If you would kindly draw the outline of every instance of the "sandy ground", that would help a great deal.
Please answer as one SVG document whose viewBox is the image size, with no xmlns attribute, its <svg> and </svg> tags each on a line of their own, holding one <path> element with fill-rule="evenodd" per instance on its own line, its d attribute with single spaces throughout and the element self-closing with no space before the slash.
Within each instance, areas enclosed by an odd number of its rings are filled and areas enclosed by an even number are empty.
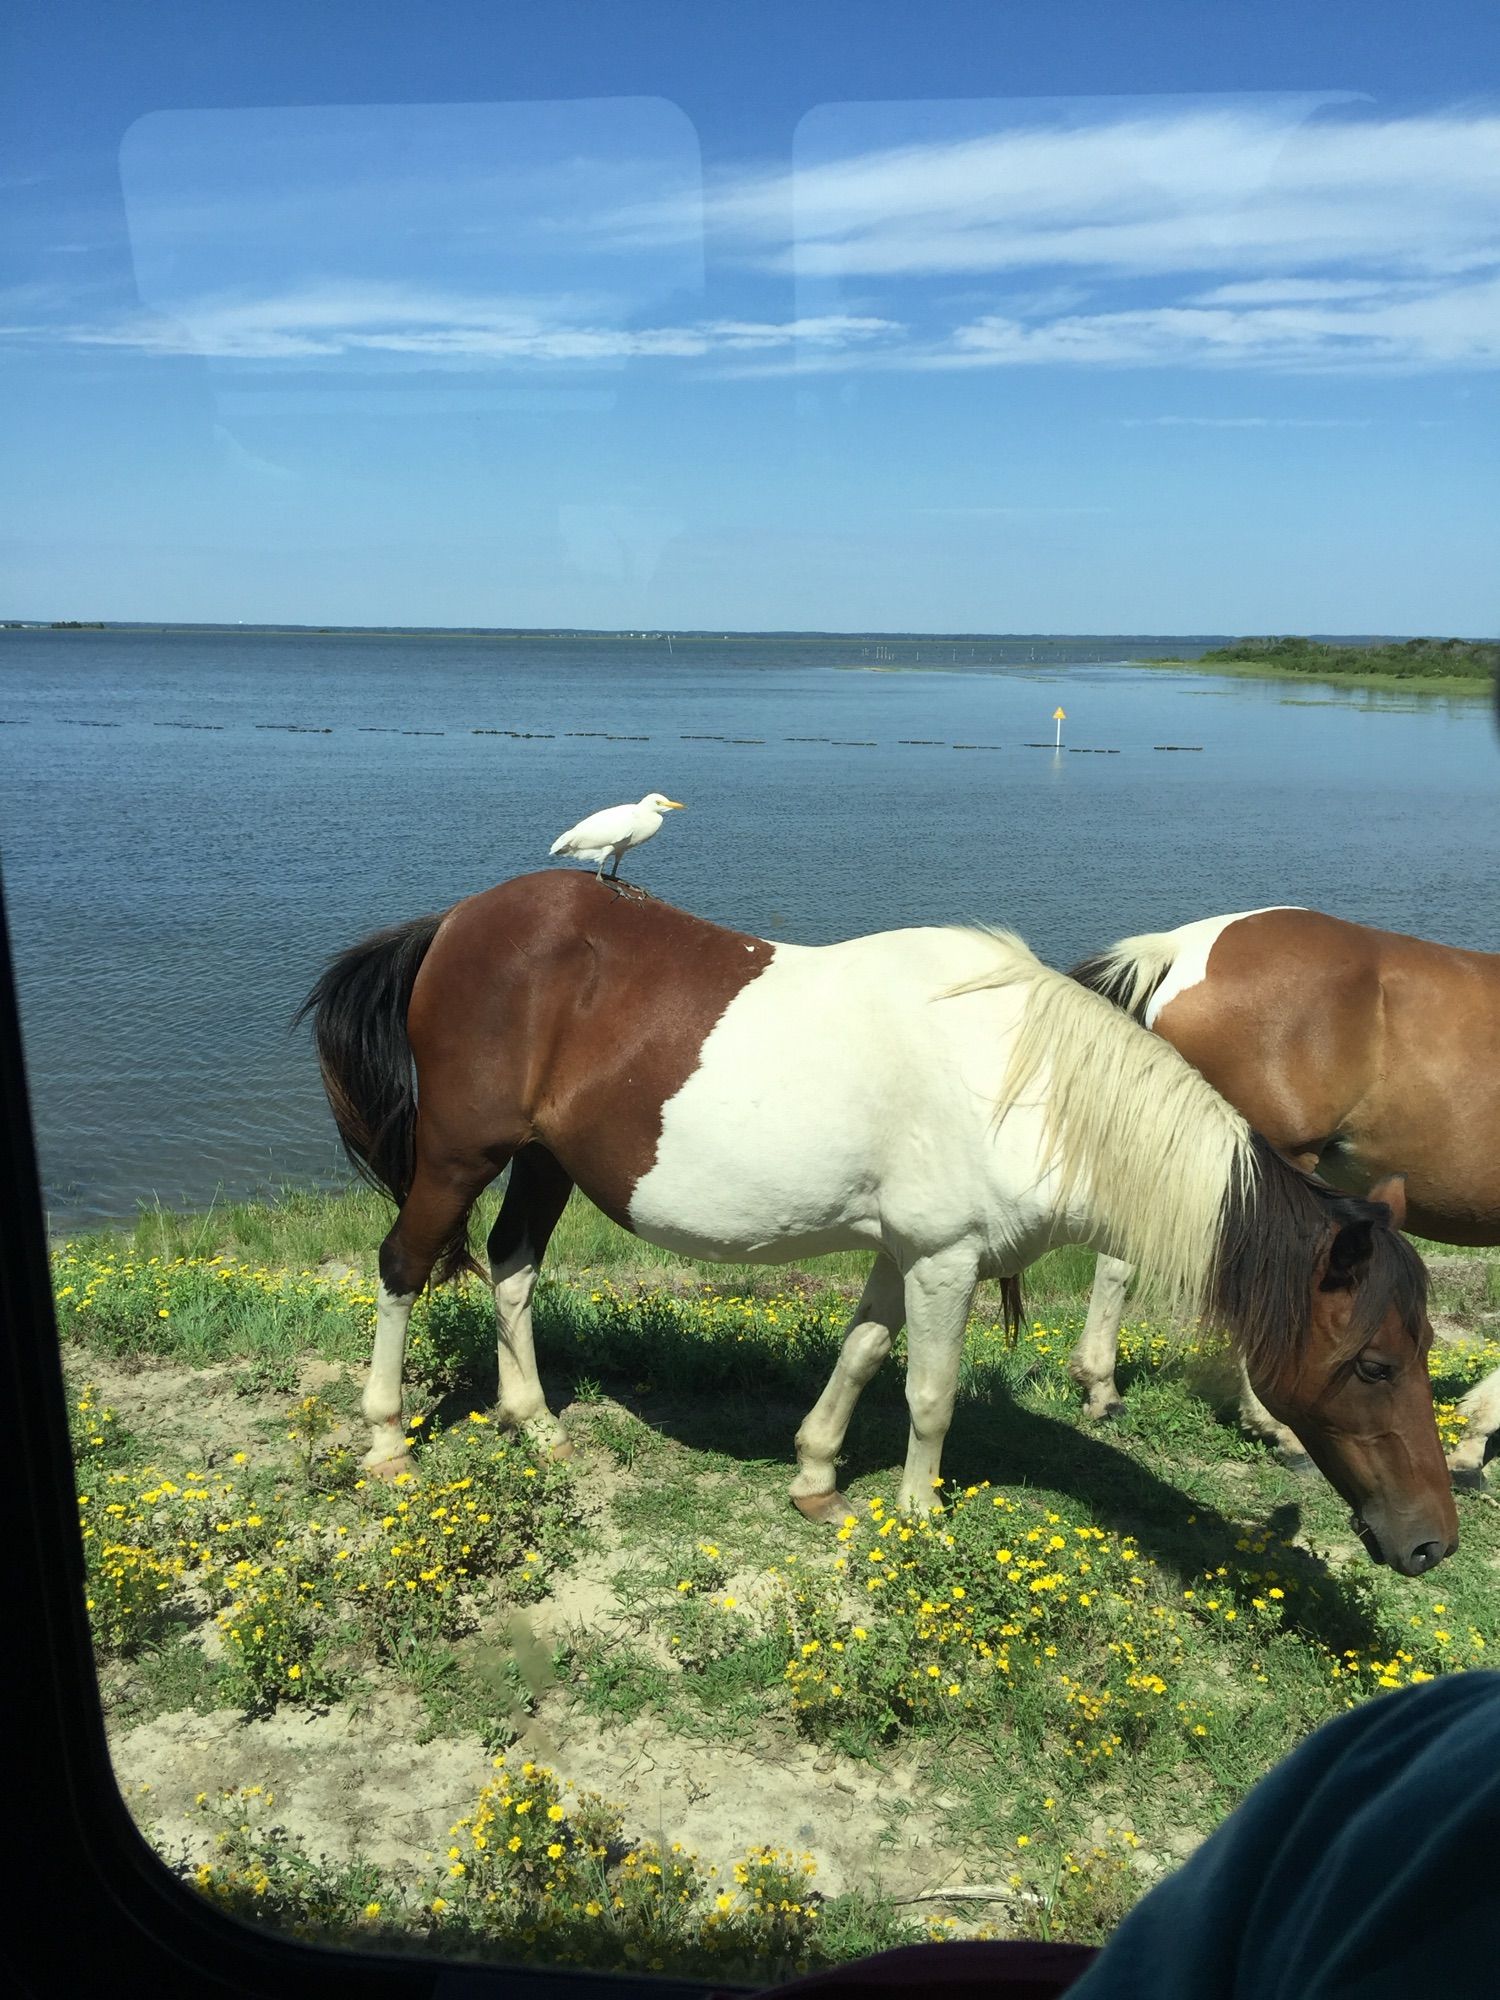
<svg viewBox="0 0 1500 2000">
<path fill-rule="evenodd" d="M 917 1761 L 902 1754 L 878 1768 L 799 1741 L 769 1723 L 744 1742 L 699 1741 L 673 1733 L 649 1713 L 608 1729 L 575 1710 L 565 1686 L 552 1685 L 520 1723 L 512 1754 L 546 1764 L 579 1791 L 596 1792 L 623 1811 L 627 1836 L 680 1842 L 704 1862 L 727 1870 L 749 1847 L 766 1844 L 816 1856 L 818 1889 L 827 1895 L 858 1887 L 904 1903 L 976 1877 L 945 1828 L 945 1800 L 925 1784 Z M 376 1673 L 372 1693 L 313 1713 L 299 1708 L 248 1721 L 233 1710 L 168 1712 L 109 1732 L 117 1779 L 142 1829 L 168 1856 L 204 1857 L 212 1839 L 194 1802 L 198 1794 L 260 1784 L 275 1794 L 275 1819 L 305 1852 L 339 1862 L 359 1857 L 399 1873 L 424 1872 L 492 1773 L 491 1753 L 474 1733 L 424 1737 L 432 1726 L 420 1699 L 389 1675 Z M 272 1451 L 263 1438 L 289 1406 L 286 1394 L 243 1392 L 244 1364 L 118 1366 L 91 1354 L 77 1372 L 165 1464 L 230 1467 L 236 1451 Z M 580 1540 L 584 1553 L 540 1603 L 492 1621 L 467 1647 L 501 1665 L 514 1653 L 536 1687 L 557 1644 L 580 1634 L 617 1636 L 640 1650 L 654 1643 L 620 1603 L 611 1580 L 628 1558 L 607 1506 L 619 1468 L 591 1462 L 587 1469 L 588 1521 Z M 299 1393 L 326 1392 L 346 1374 L 342 1366 L 314 1360 L 301 1366 Z"/>
</svg>

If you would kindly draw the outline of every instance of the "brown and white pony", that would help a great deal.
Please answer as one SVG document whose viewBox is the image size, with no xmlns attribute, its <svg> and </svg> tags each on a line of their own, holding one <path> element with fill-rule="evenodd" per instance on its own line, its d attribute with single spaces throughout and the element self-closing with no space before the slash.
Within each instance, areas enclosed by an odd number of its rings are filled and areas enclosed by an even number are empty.
<svg viewBox="0 0 1500 2000">
<path fill-rule="evenodd" d="M 766 943 L 569 871 L 527 875 L 356 945 L 331 962 L 306 1003 L 333 1112 L 350 1156 L 400 1207 L 381 1252 L 374 1353 L 363 1406 L 374 1437 L 366 1464 L 387 1473 L 403 1462 L 402 1364 L 410 1307 L 431 1275 L 459 1268 L 473 1201 L 508 1164 L 510 1179 L 487 1249 L 499 1325 L 499 1414 L 546 1444 L 563 1442 L 537 1376 L 530 1309 L 539 1263 L 573 1185 L 627 1230 L 700 1259 L 778 1261 L 867 1246 L 876 1260 L 829 1383 L 798 1433 L 794 1502 L 811 1519 L 843 1515 L 834 1467 L 858 1395 L 907 1323 L 910 1436 L 901 1502 L 931 1506 L 954 1401 L 971 1298 L 979 1277 L 1014 1274 L 1056 1242 L 1082 1242 L 1143 1264 L 1171 1295 L 1219 1314 L 1236 1332 L 1252 1378 L 1353 1508 L 1372 1555 L 1414 1575 L 1456 1546 L 1456 1518 L 1430 1403 L 1424 1269 L 1381 1205 L 1333 1192 L 1288 1164 L 1173 1051 L 1003 932 L 912 928 L 815 948 Z"/>
<path fill-rule="evenodd" d="M 1278 907 L 1193 921 L 1172 931 L 1128 938 L 1074 968 L 1072 977 L 1110 999 L 1178 1049 L 1274 1146 L 1300 1166 L 1361 1193 L 1393 1173 L 1404 1177 L 1405 1224 L 1419 1234 L 1454 1244 L 1500 1244 L 1500 956 L 1457 949 L 1294 907 Z M 1108 1415 L 1121 1404 L 1114 1378 L 1118 1331 L 1130 1266 L 1101 1257 L 1086 1327 L 1070 1364 L 1093 1416 Z M 1489 1435 L 1500 1427 L 1500 1371 L 1495 1371 L 1463 1399 L 1468 1428 L 1449 1463 L 1462 1476 L 1479 1476 Z M 1289 1441 L 1250 1396 L 1244 1405 L 1247 1422 L 1277 1443 Z"/>
</svg>

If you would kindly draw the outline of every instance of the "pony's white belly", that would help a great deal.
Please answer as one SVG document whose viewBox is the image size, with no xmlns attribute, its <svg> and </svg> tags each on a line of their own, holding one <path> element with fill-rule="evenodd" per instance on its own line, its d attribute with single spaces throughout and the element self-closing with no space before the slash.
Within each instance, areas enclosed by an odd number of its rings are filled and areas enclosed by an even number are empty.
<svg viewBox="0 0 1500 2000">
<path fill-rule="evenodd" d="M 1018 1239 L 1044 1246 L 1051 1217 L 1041 1170 L 1025 1113 L 1012 1113 L 1002 1143 L 992 1123 L 1009 1044 L 1007 996 L 931 997 L 974 971 L 974 947 L 953 946 L 953 933 L 900 933 L 809 951 L 782 945 L 766 970 L 736 997 L 704 1042 L 698 1069 L 664 1107 L 656 1158 L 628 1202 L 630 1227 L 652 1242 L 702 1258 L 773 1262 L 864 1246 L 892 1248 L 906 1261 L 967 1240 L 979 1265 L 1006 1263 Z"/>
<path fill-rule="evenodd" d="M 877 1133 L 868 1103 L 862 1105 L 847 1047 L 814 1029 L 797 1033 L 783 993 L 765 990 L 778 974 L 774 963 L 732 1003 L 706 1040 L 698 1069 L 665 1107 L 655 1161 L 630 1198 L 629 1219 L 637 1233 L 672 1248 L 711 1258 L 789 1257 L 879 1240 Z"/>
</svg>

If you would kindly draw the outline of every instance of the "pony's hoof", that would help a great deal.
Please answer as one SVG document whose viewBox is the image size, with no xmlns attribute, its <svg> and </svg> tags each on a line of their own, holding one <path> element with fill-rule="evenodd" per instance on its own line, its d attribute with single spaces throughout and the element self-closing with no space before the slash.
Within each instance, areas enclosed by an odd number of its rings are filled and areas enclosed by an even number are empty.
<svg viewBox="0 0 1500 2000">
<path fill-rule="evenodd" d="M 809 1521 L 822 1524 L 841 1523 L 852 1511 L 847 1499 L 835 1488 L 827 1493 L 807 1495 L 793 1493 L 791 1497 L 793 1505 Z"/>
<path fill-rule="evenodd" d="M 1487 1436 L 1466 1438 L 1460 1441 L 1449 1454 L 1446 1461 L 1452 1485 L 1463 1490 L 1484 1490 L 1487 1484 L 1485 1470 L 1490 1440 Z"/>
<path fill-rule="evenodd" d="M 366 1478 L 380 1481 L 384 1483 L 393 1483 L 402 1473 L 411 1473 L 412 1467 L 409 1454 L 382 1460 L 377 1463 L 366 1463 L 362 1469 Z"/>
<path fill-rule="evenodd" d="M 1086 1399 L 1082 1412 L 1084 1419 L 1090 1422 L 1107 1422 L 1116 1420 L 1123 1415 L 1125 1407 L 1124 1399 L 1116 1391 L 1106 1395 L 1092 1394 Z"/>
<path fill-rule="evenodd" d="M 519 1442 L 540 1462 L 565 1462 L 574 1458 L 575 1448 L 562 1427 L 553 1418 L 513 1421 L 507 1427 L 512 1429 Z"/>
<path fill-rule="evenodd" d="M 1294 1448 L 1279 1444 L 1275 1449 L 1275 1457 L 1284 1469 L 1302 1477 L 1311 1476 L 1316 1470 L 1314 1462 L 1308 1453 L 1299 1445 Z"/>
</svg>

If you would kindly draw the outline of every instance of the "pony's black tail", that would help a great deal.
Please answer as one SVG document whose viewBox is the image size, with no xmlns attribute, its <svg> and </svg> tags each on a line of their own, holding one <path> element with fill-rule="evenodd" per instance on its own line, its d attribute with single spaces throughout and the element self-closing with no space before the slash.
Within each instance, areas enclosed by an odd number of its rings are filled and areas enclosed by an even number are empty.
<svg viewBox="0 0 1500 2000">
<path fill-rule="evenodd" d="M 344 1149 L 361 1176 L 401 1205 L 410 1191 L 414 1170 L 416 1095 L 406 1024 L 407 1009 L 417 973 L 443 918 L 432 914 L 370 936 L 332 959 L 294 1017 L 294 1025 L 310 1015 L 322 1079 Z"/>
</svg>

